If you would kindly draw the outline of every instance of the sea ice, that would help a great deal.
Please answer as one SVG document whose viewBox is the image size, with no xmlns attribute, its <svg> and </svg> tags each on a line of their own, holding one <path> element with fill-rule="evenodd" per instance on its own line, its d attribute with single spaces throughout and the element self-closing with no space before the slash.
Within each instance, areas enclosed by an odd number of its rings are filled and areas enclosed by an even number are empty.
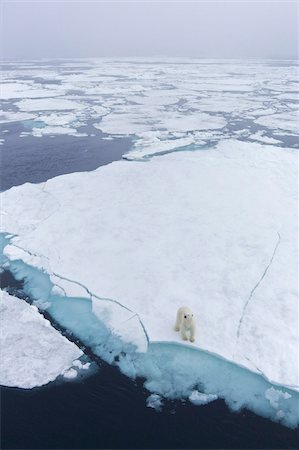
<svg viewBox="0 0 299 450">
<path fill-rule="evenodd" d="M 134 144 L 134 149 L 123 155 L 123 158 L 130 160 L 147 158 L 149 156 L 161 154 L 174 150 L 181 149 L 190 145 L 194 142 L 194 136 L 188 136 L 176 139 L 164 139 L 162 140 L 155 136 L 147 137 L 146 136 L 142 139 L 139 139 L 135 145 Z M 144 132 L 143 136 L 146 134 Z"/>
<path fill-rule="evenodd" d="M 12 111 L 0 111 L 0 123 L 4 123 L 17 122 L 28 120 L 32 120 L 36 118 L 36 115 L 31 113 L 18 112 Z"/>
<path fill-rule="evenodd" d="M 67 369 L 63 374 L 63 377 L 67 379 L 73 379 L 77 377 L 78 372 L 73 368 L 71 368 Z"/>
<path fill-rule="evenodd" d="M 30 111 L 28 112 L 37 111 L 46 111 L 51 110 L 55 111 L 62 110 L 76 110 L 81 109 L 85 107 L 82 103 L 69 100 L 63 98 L 59 98 L 54 98 L 30 99 L 25 99 L 20 101 L 16 104 L 21 111 Z"/>
<path fill-rule="evenodd" d="M 192 392 L 189 397 L 190 402 L 196 405 L 203 405 L 211 402 L 216 400 L 218 397 L 217 395 L 213 394 L 206 394 L 196 390 Z"/>
<path fill-rule="evenodd" d="M 265 126 L 269 128 L 269 129 L 289 131 L 291 135 L 292 134 L 299 135 L 298 115 L 298 111 L 297 110 L 293 111 L 284 112 L 279 114 L 275 114 L 263 116 L 255 120 L 257 124 Z"/>
<path fill-rule="evenodd" d="M 291 398 L 291 395 L 289 393 L 285 392 L 282 391 L 273 387 L 270 387 L 265 393 L 265 397 L 270 403 L 273 408 L 278 409 L 280 400 L 287 399 Z"/>
<path fill-rule="evenodd" d="M 18 99 L 50 97 L 54 97 L 60 95 L 64 93 L 62 90 L 58 91 L 54 89 L 49 89 L 44 86 L 36 84 L 29 82 L 25 83 L 17 82 L 11 83 L 2 83 L 1 96 L 2 100 L 14 99 Z"/>
<path fill-rule="evenodd" d="M 36 130 L 30 130 L 31 135 L 40 137 L 44 134 L 68 134 L 80 136 L 74 129 L 91 121 L 96 128 L 111 136 L 118 135 L 131 135 L 136 144 L 132 149 L 132 156 L 125 155 L 129 159 L 138 159 L 155 154 L 176 151 L 169 142 L 169 150 L 161 150 L 167 147 L 166 141 L 158 147 L 144 145 L 142 135 L 148 132 L 155 132 L 158 140 L 164 141 L 163 134 L 168 133 L 173 135 L 178 132 L 182 133 L 181 139 L 195 140 L 189 144 L 197 145 L 195 134 L 200 130 L 204 131 L 208 139 L 214 139 L 213 130 L 221 130 L 221 135 L 215 139 L 237 137 L 239 131 L 232 121 L 255 121 L 259 125 L 289 133 L 296 132 L 297 93 L 295 65 L 285 66 L 274 66 L 268 61 L 255 60 L 247 61 L 230 61 L 194 59 L 183 65 L 183 58 L 159 60 L 159 65 L 156 59 L 140 60 L 140 58 L 100 58 L 86 61 L 80 65 L 74 65 L 75 72 L 62 72 L 62 65 L 48 64 L 41 66 L 20 64 L 12 70 L 10 64 L 4 64 L 2 73 L 4 89 L 4 99 L 10 100 L 13 106 L 30 113 L 42 112 L 39 117 L 49 126 Z M 67 119 L 68 114 L 56 114 L 60 111 L 67 111 L 75 117 Z M 24 71 L 26 67 L 26 80 L 22 79 Z M 42 111 L 54 112 L 50 116 Z M 14 120 L 22 120 L 16 114 Z M 49 85 L 48 80 L 55 81 Z"/>
<path fill-rule="evenodd" d="M 38 127 L 39 128 L 32 128 L 32 135 L 38 137 L 40 137 L 44 135 L 65 135 L 78 136 L 79 134 L 75 128 L 71 128 L 66 126 L 46 126 L 42 128 Z"/>
<path fill-rule="evenodd" d="M 60 375 L 64 374 L 71 367 L 74 360 L 80 357 L 83 353 L 76 345 L 69 341 L 50 325 L 50 322 L 43 317 L 38 311 L 36 307 L 28 304 L 24 301 L 10 295 L 4 291 L 0 291 L 0 310 L 1 332 L 0 336 L 1 350 L 0 381 L 1 385 L 25 388 L 30 388 L 44 385 L 54 380 Z"/>
<path fill-rule="evenodd" d="M 147 407 L 149 407 L 154 409 L 157 411 L 161 411 L 163 403 L 162 400 L 161 396 L 157 394 L 152 394 L 147 398 L 146 403 Z"/>
<path fill-rule="evenodd" d="M 259 131 L 257 132 L 249 135 L 249 138 L 256 141 L 267 144 L 281 144 L 281 141 L 276 139 L 265 136 L 265 132 L 261 131 Z"/>
<path fill-rule="evenodd" d="M 207 151 L 186 152 L 156 157 L 145 163 L 119 161 L 89 173 L 71 174 L 55 178 L 42 185 L 25 184 L 2 193 L 4 215 L 3 230 L 17 235 L 4 251 L 10 260 L 22 260 L 31 266 L 42 268 L 51 276 L 55 275 L 55 283 L 69 295 L 66 279 L 91 298 L 94 312 L 125 338 L 134 342 L 138 348 L 146 348 L 142 326 L 150 341 L 182 342 L 173 328 L 177 308 L 186 303 L 195 313 L 198 330 L 194 347 L 208 350 L 261 374 L 272 382 L 298 389 L 297 267 L 297 190 L 297 151 L 252 143 L 226 141 Z M 121 309 L 129 309 L 122 318 Z"/>
</svg>

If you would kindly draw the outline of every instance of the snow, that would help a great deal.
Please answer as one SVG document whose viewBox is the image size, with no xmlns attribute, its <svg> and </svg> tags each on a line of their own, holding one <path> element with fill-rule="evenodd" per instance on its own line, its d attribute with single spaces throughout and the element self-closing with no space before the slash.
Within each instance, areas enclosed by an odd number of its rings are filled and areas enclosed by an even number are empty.
<svg viewBox="0 0 299 450">
<path fill-rule="evenodd" d="M 82 136 L 86 136 L 86 134 L 81 134 L 77 132 L 76 128 L 72 128 L 61 126 L 46 126 L 41 128 L 39 127 L 33 127 L 32 130 L 32 135 L 38 137 L 40 137 L 44 135 L 61 135 Z"/>
<path fill-rule="evenodd" d="M 7 83 L 2 82 L 1 96 L 1 100 L 16 99 L 23 98 L 21 99 L 28 98 L 54 97 L 63 93 L 60 89 L 60 92 L 54 89 L 50 89 L 38 84 L 34 84 L 30 81 L 26 83 L 24 81 L 23 83 L 19 82 Z"/>
<path fill-rule="evenodd" d="M 226 124 L 225 118 L 212 116 L 204 113 L 200 113 L 187 115 L 188 114 L 169 113 L 160 111 L 158 116 L 155 117 L 154 111 L 151 115 L 151 121 L 147 120 L 144 113 L 142 114 L 137 107 L 135 112 L 127 114 L 125 113 L 109 114 L 103 117 L 101 122 L 93 125 L 105 133 L 109 133 L 117 135 L 139 135 L 155 129 L 164 129 L 173 132 L 185 132 L 210 129 L 218 129 L 223 128 Z M 149 110 L 146 111 L 148 115 Z"/>
<path fill-rule="evenodd" d="M 44 111 L 51 110 L 55 111 L 60 110 L 75 110 L 85 108 L 80 102 L 76 102 L 57 97 L 55 98 L 31 99 L 25 99 L 20 101 L 16 104 L 21 111 Z"/>
<path fill-rule="evenodd" d="M 0 111 L 0 123 L 19 122 L 19 121 L 32 120 L 36 118 L 36 115 L 35 115 L 31 113 L 15 112 L 9 111 Z"/>
<path fill-rule="evenodd" d="M 132 342 L 141 352 L 147 349 L 145 330 L 150 342 L 182 342 L 174 330 L 176 309 L 186 303 L 196 315 L 197 335 L 193 348 L 208 350 L 264 376 L 272 382 L 298 389 L 297 267 L 297 215 L 297 156 L 295 151 L 253 143 L 225 141 L 209 151 L 185 152 L 156 157 L 146 163 L 119 161 L 90 173 L 71 174 L 55 178 L 42 185 L 26 184 L 3 193 L 4 231 L 18 235 L 4 251 L 10 260 L 20 259 L 31 266 L 43 268 L 68 295 L 87 295 L 91 298 L 93 315 L 100 318 L 120 337 Z M 62 278 L 74 283 L 69 293 L 67 284 Z"/>
<path fill-rule="evenodd" d="M 36 307 L 28 304 L 24 301 L 10 295 L 4 291 L 1 291 L 0 301 L 1 321 L 1 332 L 0 336 L 1 350 L 1 360 L 0 381 L 1 385 L 24 388 L 28 389 L 31 388 L 44 385 L 54 380 L 71 367 L 74 360 L 82 355 L 82 351 L 74 344 L 70 342 L 51 326 L 49 321 L 44 318 L 38 311 Z"/>
<path fill-rule="evenodd" d="M 100 123 L 94 125 L 94 127 L 102 131 L 102 132 L 114 135 L 137 135 L 151 130 L 156 127 L 150 124 L 145 122 L 144 118 L 134 114 L 111 114 L 103 117 Z"/>
</svg>

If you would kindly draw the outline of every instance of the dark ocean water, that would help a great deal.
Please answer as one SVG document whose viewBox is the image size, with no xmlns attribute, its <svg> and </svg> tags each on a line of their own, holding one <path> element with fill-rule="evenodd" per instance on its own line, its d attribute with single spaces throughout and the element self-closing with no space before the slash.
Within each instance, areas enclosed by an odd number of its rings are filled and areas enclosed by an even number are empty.
<svg viewBox="0 0 299 450">
<path fill-rule="evenodd" d="M 128 151 L 131 140 L 126 138 L 112 140 L 103 140 L 103 134 L 94 128 L 91 129 L 94 136 L 87 136 L 79 137 L 63 135 L 36 137 L 29 135 L 25 137 L 19 137 L 20 132 L 28 131 L 28 128 L 20 123 L 11 123 L 2 127 L 9 131 L 5 135 L 5 145 L 1 145 L 1 182 L 0 186 L 1 190 L 6 190 L 13 186 L 20 185 L 27 182 L 36 183 L 42 182 L 59 175 L 76 172 L 80 172 L 93 170 L 101 166 L 120 159 L 123 154 Z M 90 132 L 90 127 L 81 127 L 81 132 Z"/>
<path fill-rule="evenodd" d="M 166 401 L 160 413 L 151 408 L 146 407 L 146 399 L 149 394 L 143 389 L 141 381 L 136 383 L 121 374 L 116 367 L 110 366 L 103 362 L 96 374 L 80 382 L 67 382 L 63 384 L 53 384 L 46 387 L 29 390 L 2 388 L 2 448 L 33 449 L 57 448 L 78 449 L 124 449 L 128 448 L 139 449 L 223 448 L 228 449 L 237 448 L 248 449 L 271 448 L 275 449 L 298 448 L 298 432 L 290 430 L 246 411 L 239 413 L 230 412 L 223 401 L 219 400 L 204 406 L 195 406 L 187 402 L 177 402 Z"/>
<path fill-rule="evenodd" d="M 90 449 L 95 448 L 112 449 L 160 449 L 200 448 L 245 449 L 295 449 L 299 448 L 299 429 L 291 430 L 244 410 L 239 413 L 232 413 L 221 399 L 204 406 L 195 406 L 188 402 L 176 401 L 164 401 L 162 411 L 158 412 L 146 406 L 146 400 L 149 394 L 143 387 L 142 379 L 135 382 L 121 374 L 117 368 L 109 365 L 97 358 L 96 362 L 99 366 L 99 370 L 91 376 L 76 382 L 56 382 L 44 387 L 27 390 L 12 388 L 1 388 L 1 449 Z M 81 138 L 63 136 L 52 138 L 17 137 L 17 125 L 10 125 L 6 140 L 6 147 L 3 151 L 1 171 L 3 189 L 29 181 L 34 182 L 44 181 L 60 174 L 93 169 L 117 159 L 128 149 L 130 142 L 126 139 L 110 141 L 103 141 L 100 136 Z M 2 288 L 15 288 L 21 292 L 23 286 L 7 273 L 2 278 Z"/>
</svg>

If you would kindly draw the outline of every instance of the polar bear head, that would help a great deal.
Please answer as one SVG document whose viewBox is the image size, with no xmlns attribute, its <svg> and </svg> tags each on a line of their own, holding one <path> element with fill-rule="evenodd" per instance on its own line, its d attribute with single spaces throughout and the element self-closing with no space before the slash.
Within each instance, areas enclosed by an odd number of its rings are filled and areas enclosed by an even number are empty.
<svg viewBox="0 0 299 450">
<path fill-rule="evenodd" d="M 187 324 L 191 324 L 193 321 L 194 315 L 192 313 L 186 312 L 185 312 L 183 316 L 183 319 Z"/>
</svg>

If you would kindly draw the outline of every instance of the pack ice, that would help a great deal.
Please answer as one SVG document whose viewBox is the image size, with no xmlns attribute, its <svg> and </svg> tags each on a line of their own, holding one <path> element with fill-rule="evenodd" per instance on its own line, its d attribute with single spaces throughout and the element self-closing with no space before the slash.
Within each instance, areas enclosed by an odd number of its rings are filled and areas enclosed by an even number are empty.
<svg viewBox="0 0 299 450">
<path fill-rule="evenodd" d="M 0 336 L 1 352 L 1 357 L 0 384 L 14 387 L 31 388 L 37 386 L 41 386 L 54 380 L 60 375 L 66 374 L 73 364 L 83 353 L 76 345 L 69 341 L 51 326 L 50 322 L 43 317 L 35 306 L 27 304 L 26 302 L 11 295 L 4 291 L 0 291 L 0 312 L 1 332 Z"/>
<path fill-rule="evenodd" d="M 133 358 L 134 364 L 126 357 L 121 357 L 120 366 L 127 375 L 148 377 L 147 387 L 153 392 L 168 396 L 193 396 L 191 386 L 202 376 L 206 388 L 195 388 L 202 394 L 231 399 L 236 394 L 238 407 L 245 406 L 274 419 L 283 419 L 294 426 L 299 419 L 295 411 L 298 404 L 298 387 L 297 220 L 297 151 L 254 143 L 227 140 L 208 150 L 177 153 L 156 157 L 146 162 L 118 161 L 90 173 L 80 173 L 61 176 L 39 185 L 26 184 L 2 193 L 3 211 L 3 230 L 14 235 L 4 252 L 12 269 L 18 277 L 25 276 L 33 290 L 39 284 L 38 294 L 49 299 L 53 293 L 72 298 L 88 297 L 93 315 L 103 321 L 114 334 L 135 345 L 141 356 Z M 176 311 L 181 305 L 187 305 L 195 312 L 197 331 L 195 344 L 181 346 L 180 336 L 174 330 Z M 229 369 L 217 360 L 213 383 L 207 373 L 210 363 L 201 355 L 202 351 L 215 354 L 230 362 Z M 246 376 L 242 366 L 261 376 L 266 385 L 251 377 L 250 388 L 245 388 Z M 49 274 L 52 288 L 47 290 L 38 281 L 38 274 Z M 82 321 L 75 324 L 87 341 L 92 339 L 90 330 L 82 330 Z M 274 407 L 272 392 L 273 385 L 281 386 L 275 394 L 280 406 Z M 156 365 L 154 370 L 146 358 L 154 352 Z M 162 343 L 173 343 L 174 347 L 163 347 Z M 183 375 L 180 361 L 185 361 Z M 65 301 L 70 309 L 73 301 Z M 68 320 L 61 313 L 60 320 Z M 99 349 L 93 339 L 93 348 Z M 238 376 L 232 367 L 238 367 Z"/>
</svg>

